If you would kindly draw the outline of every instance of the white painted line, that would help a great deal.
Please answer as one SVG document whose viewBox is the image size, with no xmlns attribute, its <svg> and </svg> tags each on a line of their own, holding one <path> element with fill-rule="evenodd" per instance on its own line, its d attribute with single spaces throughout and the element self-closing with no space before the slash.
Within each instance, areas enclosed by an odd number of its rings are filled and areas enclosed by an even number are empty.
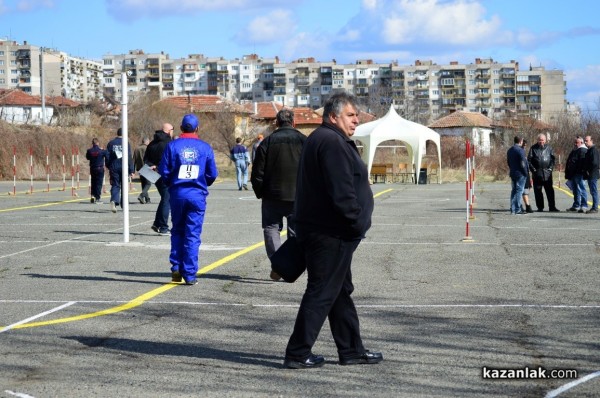
<svg viewBox="0 0 600 398">
<path fill-rule="evenodd" d="M 515 308 L 538 309 L 557 310 L 568 309 L 577 310 L 600 309 L 600 305 L 537 304 L 387 304 L 383 305 L 377 304 L 355 304 L 356 307 L 367 308 L 385 308 L 383 309 L 398 308 L 408 309 L 415 308 L 433 309 L 440 308 L 454 308 L 458 309 L 469 308 L 481 308 L 494 309 Z M 275 308 L 298 307 L 300 304 L 261 304 L 239 303 L 213 302 L 168 301 L 156 300 L 148 300 L 144 304 L 193 305 L 241 307 L 245 306 L 259 308 Z M 84 304 L 113 304 L 117 305 L 129 302 L 125 300 L 78 300 L 71 303 Z M 59 303 L 64 301 L 24 300 L 0 300 L 0 303 L 25 304 L 40 304 Z"/>
<path fill-rule="evenodd" d="M 595 247 L 599 245 L 595 243 L 551 243 L 547 242 L 541 243 L 518 243 L 510 244 L 486 242 L 472 242 L 467 245 L 463 242 L 458 241 L 454 242 L 376 242 L 368 241 L 368 238 L 360 244 L 373 245 L 406 245 L 410 246 L 423 245 L 431 246 L 440 245 L 453 245 L 472 246 L 476 245 L 489 246 L 534 246 L 538 247 L 544 244 L 544 250 L 553 247 L 587 247 L 591 246 Z"/>
<path fill-rule="evenodd" d="M 36 398 L 34 397 L 24 393 L 14 392 L 9 390 L 5 390 L 4 392 L 10 395 L 12 395 L 21 398 Z"/>
<path fill-rule="evenodd" d="M 60 306 L 59 306 L 52 309 L 15 323 L 0 329 L 0 333 L 3 333 L 19 325 L 27 323 L 31 321 L 52 313 L 59 311 L 76 303 L 76 301 L 71 301 Z"/>
<path fill-rule="evenodd" d="M 598 371 L 581 378 L 574 381 L 566 384 L 556 389 L 549 392 L 545 395 L 545 398 L 554 398 L 566 391 L 578 385 L 588 381 L 596 377 L 600 376 L 600 371 Z"/>
</svg>

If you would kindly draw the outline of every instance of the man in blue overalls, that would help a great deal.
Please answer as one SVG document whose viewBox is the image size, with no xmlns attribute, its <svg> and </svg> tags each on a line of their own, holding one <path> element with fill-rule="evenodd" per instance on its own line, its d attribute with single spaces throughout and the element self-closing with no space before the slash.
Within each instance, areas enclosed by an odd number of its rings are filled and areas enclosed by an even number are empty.
<svg viewBox="0 0 600 398">
<path fill-rule="evenodd" d="M 170 198 L 171 216 L 172 220 L 170 261 L 171 265 L 172 282 L 180 282 L 185 281 L 186 285 L 197 285 L 198 260 L 201 241 L 200 237 L 206 208 L 206 198 L 209 193 L 207 188 L 214 182 L 218 175 L 213 150 L 209 144 L 199 139 L 198 134 L 198 118 L 192 114 L 186 114 L 183 119 L 181 125 L 181 133 L 178 139 L 170 142 L 165 149 L 159 165 L 158 171 L 168 188 Z"/>
</svg>

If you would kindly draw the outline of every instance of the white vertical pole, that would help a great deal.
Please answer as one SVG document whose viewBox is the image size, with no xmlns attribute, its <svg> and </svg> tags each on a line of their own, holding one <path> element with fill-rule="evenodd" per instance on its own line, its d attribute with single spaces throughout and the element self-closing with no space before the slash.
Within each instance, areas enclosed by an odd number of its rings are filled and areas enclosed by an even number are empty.
<svg viewBox="0 0 600 398">
<path fill-rule="evenodd" d="M 129 152 L 128 141 L 128 110 L 127 103 L 128 105 L 127 90 L 127 78 L 126 73 L 122 73 L 121 78 L 122 82 L 121 86 L 122 102 L 122 143 L 123 152 L 122 163 L 122 172 L 121 185 L 123 213 L 123 242 L 128 244 L 129 240 L 129 192 L 128 188 L 129 176 L 129 161 L 128 156 Z"/>
</svg>

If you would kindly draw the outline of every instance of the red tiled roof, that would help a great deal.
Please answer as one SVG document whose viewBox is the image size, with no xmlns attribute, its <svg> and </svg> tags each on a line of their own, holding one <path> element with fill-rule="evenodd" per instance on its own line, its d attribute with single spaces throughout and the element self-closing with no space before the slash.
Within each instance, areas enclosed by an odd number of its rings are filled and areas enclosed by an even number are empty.
<svg viewBox="0 0 600 398">
<path fill-rule="evenodd" d="M 277 102 L 271 101 L 269 102 L 248 103 L 244 105 L 247 111 L 253 113 L 252 117 L 255 119 L 275 119 L 276 115 L 280 110 L 284 108 L 283 104 Z M 256 114 L 255 111 L 255 105 L 256 107 Z"/>
<path fill-rule="evenodd" d="M 496 124 L 492 119 L 480 113 L 475 112 L 455 111 L 455 112 L 440 118 L 431 123 L 426 127 L 433 128 L 443 128 L 466 127 L 478 127 L 493 128 Z"/>
<path fill-rule="evenodd" d="M 165 103 L 173 105 L 173 106 L 186 112 L 205 113 L 221 112 L 225 110 L 229 110 L 238 113 L 254 113 L 245 109 L 245 107 L 236 103 L 229 101 L 222 97 L 217 95 L 193 95 L 189 96 L 179 96 L 169 97 L 159 101 Z"/>
<path fill-rule="evenodd" d="M 20 90 L 12 89 L 11 90 L 5 89 L 0 89 L 0 105 L 31 106 L 41 106 L 41 97 L 37 96 L 32 96 Z M 46 96 L 46 105 L 57 107 L 76 107 L 81 105 L 80 103 L 61 96 L 53 97 Z"/>
</svg>

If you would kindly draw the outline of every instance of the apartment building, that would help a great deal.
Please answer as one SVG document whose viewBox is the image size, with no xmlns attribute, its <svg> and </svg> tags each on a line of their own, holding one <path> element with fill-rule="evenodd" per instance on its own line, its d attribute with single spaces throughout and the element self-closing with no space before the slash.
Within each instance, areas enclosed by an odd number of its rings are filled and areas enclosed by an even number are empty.
<svg viewBox="0 0 600 398">
<path fill-rule="evenodd" d="M 335 61 L 319 62 L 309 57 L 282 64 L 278 58 L 263 58 L 255 54 L 246 55 L 239 59 L 209 58 L 199 54 L 180 60 L 171 60 L 165 53 L 149 55 L 140 50 L 134 50 L 125 55 L 108 55 L 104 57 L 104 89 L 106 96 L 120 100 L 120 78 L 116 74 L 125 70 L 128 74 L 128 90 L 132 92 L 149 92 L 153 90 L 161 97 L 202 94 L 219 95 L 233 101 L 246 102 L 274 101 L 292 107 L 320 108 L 333 92 L 344 90 L 355 94 L 371 112 L 376 106 L 389 107 L 391 103 L 406 117 L 424 124 L 457 110 L 482 113 L 492 118 L 499 118 L 505 115 L 525 114 L 550 123 L 558 113 L 567 111 L 565 83 L 563 70 L 546 71 L 542 66 L 520 71 L 518 61 L 497 62 L 492 59 L 476 58 L 473 63 L 461 64 L 455 62 L 439 65 L 430 60 L 418 60 L 412 65 L 400 65 L 396 62 L 382 64 L 366 59 L 357 61 L 353 64 L 339 64 Z"/>
<path fill-rule="evenodd" d="M 102 99 L 101 63 L 70 56 L 66 53 L 51 49 L 47 49 L 31 45 L 26 42 L 20 43 L 13 41 L 0 39 L 0 89 L 18 89 L 31 95 L 40 96 L 42 92 L 51 97 L 63 97 L 80 102 L 88 102 L 94 99 Z"/>
</svg>

